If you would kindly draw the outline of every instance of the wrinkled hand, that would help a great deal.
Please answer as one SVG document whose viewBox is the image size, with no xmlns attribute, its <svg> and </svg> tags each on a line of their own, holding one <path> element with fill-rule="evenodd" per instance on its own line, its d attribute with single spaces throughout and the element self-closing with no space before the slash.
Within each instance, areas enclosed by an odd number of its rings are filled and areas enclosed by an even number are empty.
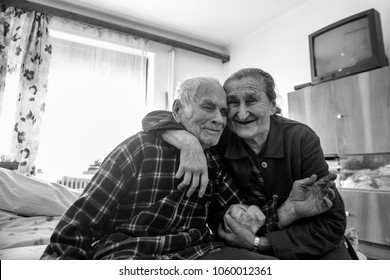
<svg viewBox="0 0 390 280">
<path fill-rule="evenodd" d="M 255 234 L 248 229 L 242 226 L 237 222 L 235 220 L 230 214 L 225 214 L 224 219 L 224 225 L 220 224 L 218 230 L 218 235 L 226 241 L 230 246 L 246 248 L 247 249 L 252 249 L 253 243 L 254 238 L 255 240 Z"/>
<path fill-rule="evenodd" d="M 259 229 L 264 225 L 266 218 L 262 211 L 260 210 L 258 206 L 254 205 L 249 206 L 242 204 L 235 204 L 230 206 L 224 217 L 230 215 L 238 224 L 252 232 L 255 235 Z M 225 224 L 224 225 L 226 230 L 229 230 L 229 225 L 224 220 Z"/>
<path fill-rule="evenodd" d="M 190 186 L 186 193 L 188 197 L 192 195 L 200 184 L 198 195 L 199 197 L 203 196 L 206 190 L 209 181 L 208 177 L 207 160 L 204 151 L 199 142 L 195 141 L 193 143 L 182 146 L 180 157 L 180 163 L 179 168 L 175 176 L 178 179 L 184 177 L 182 181 L 177 188 L 180 190 Z"/>
<path fill-rule="evenodd" d="M 293 183 L 293 187 L 287 200 L 290 202 L 298 218 L 309 217 L 317 215 L 327 211 L 333 205 L 331 201 L 335 198 L 335 194 L 334 190 L 335 186 L 334 180 L 338 177 L 336 174 L 331 173 L 317 181 L 317 176 L 313 175 L 309 178 L 298 180 Z"/>
</svg>

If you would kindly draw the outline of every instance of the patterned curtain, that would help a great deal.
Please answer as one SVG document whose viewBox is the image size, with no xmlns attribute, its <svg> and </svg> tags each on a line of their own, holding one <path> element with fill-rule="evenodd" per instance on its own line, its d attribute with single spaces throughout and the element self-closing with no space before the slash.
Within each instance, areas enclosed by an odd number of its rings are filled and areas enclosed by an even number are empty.
<svg viewBox="0 0 390 280">
<path fill-rule="evenodd" d="M 51 45 L 48 30 L 48 17 L 40 12 L 28 12 L 12 7 L 4 8 L 3 6 L 0 17 L 0 53 L 1 57 L 0 78 L 0 109 L 1 107 L 7 73 L 19 71 L 19 89 L 17 103 L 16 118 L 14 128 L 13 145 L 14 153 L 19 164 L 19 171 L 24 174 L 29 175 L 34 174 L 34 166 L 39 144 L 38 140 L 42 117 L 45 107 L 45 100 L 51 53 Z"/>
</svg>

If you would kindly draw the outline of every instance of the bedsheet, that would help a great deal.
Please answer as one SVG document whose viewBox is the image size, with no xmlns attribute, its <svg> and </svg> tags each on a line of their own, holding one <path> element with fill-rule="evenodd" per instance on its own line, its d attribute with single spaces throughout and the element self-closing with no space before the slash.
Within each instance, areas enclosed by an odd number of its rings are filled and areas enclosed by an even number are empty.
<svg viewBox="0 0 390 280">
<path fill-rule="evenodd" d="M 38 260 L 49 242 L 51 235 L 61 216 L 65 211 L 81 194 L 81 190 L 73 190 L 61 184 L 50 182 L 32 177 L 25 176 L 15 171 L 0 168 L 0 260 Z"/>
<path fill-rule="evenodd" d="M 49 241 L 51 235 L 61 216 L 40 216 L 26 217 L 13 213 L 1 210 L 0 211 L 0 259 L 35 260 L 39 259 Z"/>
</svg>

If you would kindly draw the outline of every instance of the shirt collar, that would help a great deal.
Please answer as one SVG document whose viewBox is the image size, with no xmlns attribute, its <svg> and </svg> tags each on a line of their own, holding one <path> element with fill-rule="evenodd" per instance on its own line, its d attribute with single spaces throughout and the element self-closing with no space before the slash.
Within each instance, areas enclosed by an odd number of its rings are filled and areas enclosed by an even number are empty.
<svg viewBox="0 0 390 280">
<path fill-rule="evenodd" d="M 270 129 L 265 146 L 264 153 L 263 157 L 276 158 L 281 158 L 284 156 L 283 137 L 282 129 L 280 121 L 277 116 L 271 116 L 270 121 Z M 228 142 L 227 148 L 225 154 L 225 158 L 230 159 L 239 159 L 249 157 L 249 151 L 250 147 L 240 138 L 232 132 L 227 135 L 230 135 Z"/>
</svg>

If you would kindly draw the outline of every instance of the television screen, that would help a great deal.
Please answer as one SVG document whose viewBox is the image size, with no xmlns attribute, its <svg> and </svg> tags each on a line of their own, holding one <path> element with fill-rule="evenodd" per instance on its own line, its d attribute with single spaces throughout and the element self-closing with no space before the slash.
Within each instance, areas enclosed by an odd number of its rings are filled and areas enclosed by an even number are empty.
<svg viewBox="0 0 390 280">
<path fill-rule="evenodd" d="M 309 35 L 311 67 L 312 73 L 312 83 L 314 84 L 325 81 L 338 78 L 357 73 L 388 65 L 387 59 L 385 55 L 379 13 L 373 9 L 357 14 L 337 22 Z"/>
<path fill-rule="evenodd" d="M 318 36 L 314 40 L 314 52 L 316 64 L 316 71 L 317 75 L 322 75 L 333 71 L 336 69 L 341 71 L 343 69 L 363 62 L 371 57 L 372 57 L 372 52 L 367 18 L 363 18 L 358 20 L 357 20 L 338 27 Z"/>
</svg>

